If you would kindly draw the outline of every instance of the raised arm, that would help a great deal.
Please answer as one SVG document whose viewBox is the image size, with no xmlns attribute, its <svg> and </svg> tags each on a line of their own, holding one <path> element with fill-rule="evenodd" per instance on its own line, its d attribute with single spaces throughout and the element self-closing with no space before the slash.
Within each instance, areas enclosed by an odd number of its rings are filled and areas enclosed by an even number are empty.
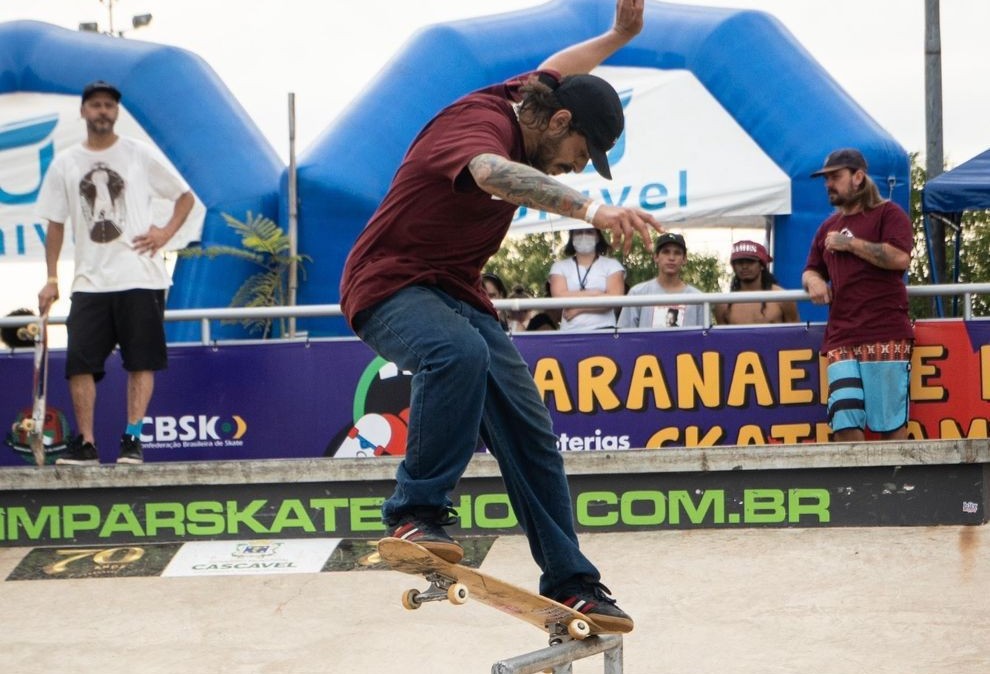
<svg viewBox="0 0 990 674">
<path fill-rule="evenodd" d="M 550 56 L 540 65 L 540 69 L 556 70 L 563 76 L 588 73 L 638 35 L 643 26 L 644 0 L 618 0 L 616 4 L 616 14 L 613 26 L 603 34 L 566 48 Z"/>
</svg>

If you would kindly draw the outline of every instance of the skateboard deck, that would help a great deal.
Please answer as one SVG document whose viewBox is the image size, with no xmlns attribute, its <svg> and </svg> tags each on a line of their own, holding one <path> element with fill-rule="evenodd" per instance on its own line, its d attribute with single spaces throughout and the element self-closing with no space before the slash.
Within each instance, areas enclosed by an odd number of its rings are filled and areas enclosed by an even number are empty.
<svg viewBox="0 0 990 674">
<path fill-rule="evenodd" d="M 394 570 L 404 573 L 421 576 L 432 584 L 426 591 L 411 589 L 404 593 L 402 603 L 405 608 L 412 610 L 429 601 L 448 600 L 455 604 L 463 604 L 469 597 L 533 625 L 547 633 L 552 644 L 571 638 L 580 639 L 604 632 L 594 621 L 577 611 L 550 599 L 518 587 L 472 568 L 448 562 L 415 543 L 396 538 L 384 538 L 377 543 L 380 558 Z"/>
<path fill-rule="evenodd" d="M 15 423 L 14 430 L 26 432 L 35 463 L 39 466 L 45 465 L 45 430 L 48 369 L 48 352 L 47 331 L 48 317 L 47 313 L 40 316 L 39 321 L 28 325 L 18 331 L 18 336 L 25 339 L 29 336 L 34 339 L 34 360 L 31 415 Z"/>
</svg>

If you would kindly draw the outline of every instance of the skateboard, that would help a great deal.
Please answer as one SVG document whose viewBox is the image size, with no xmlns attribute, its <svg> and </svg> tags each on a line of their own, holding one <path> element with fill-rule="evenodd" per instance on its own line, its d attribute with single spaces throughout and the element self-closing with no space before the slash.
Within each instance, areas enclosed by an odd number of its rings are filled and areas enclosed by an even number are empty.
<svg viewBox="0 0 990 674">
<path fill-rule="evenodd" d="M 409 610 L 419 609 L 425 602 L 446 600 L 456 605 L 464 604 L 469 597 L 538 627 L 549 635 L 550 645 L 558 644 L 569 639 L 581 640 L 604 631 L 594 621 L 577 611 L 550 599 L 518 587 L 472 568 L 448 562 L 415 543 L 396 538 L 383 538 L 378 543 L 379 557 L 394 570 L 404 573 L 421 576 L 431 583 L 426 590 L 409 589 L 402 595 L 402 605 Z"/>
<path fill-rule="evenodd" d="M 48 316 L 47 313 L 40 316 L 38 321 L 18 329 L 18 339 L 34 339 L 33 399 L 30 418 L 26 416 L 14 424 L 13 430 L 26 433 L 35 463 L 39 466 L 45 465 L 45 437 L 46 403 L 48 372 L 48 354 L 47 331 Z"/>
</svg>

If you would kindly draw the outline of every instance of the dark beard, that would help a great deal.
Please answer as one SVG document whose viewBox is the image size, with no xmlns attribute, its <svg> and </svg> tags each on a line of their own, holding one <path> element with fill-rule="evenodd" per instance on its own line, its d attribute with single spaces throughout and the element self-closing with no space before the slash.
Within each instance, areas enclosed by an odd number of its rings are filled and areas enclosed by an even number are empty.
<svg viewBox="0 0 990 674">
<path fill-rule="evenodd" d="M 837 192 L 829 192 L 828 197 L 830 204 L 836 207 L 842 207 L 847 205 L 851 202 L 851 197 L 842 195 Z"/>
<path fill-rule="evenodd" d="M 529 162 L 531 166 L 545 173 L 549 173 L 552 167 L 552 163 L 563 141 L 563 137 L 557 138 L 553 138 L 542 136 L 538 142 L 533 154 L 528 157 Z"/>
</svg>

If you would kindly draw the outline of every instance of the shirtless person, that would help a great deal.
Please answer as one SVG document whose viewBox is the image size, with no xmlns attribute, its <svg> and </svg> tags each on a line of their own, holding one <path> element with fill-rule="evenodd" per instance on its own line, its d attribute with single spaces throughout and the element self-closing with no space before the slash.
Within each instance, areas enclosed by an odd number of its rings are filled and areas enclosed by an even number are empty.
<svg viewBox="0 0 990 674">
<path fill-rule="evenodd" d="M 730 288 L 731 292 L 746 291 L 783 290 L 767 267 L 772 258 L 764 246 L 753 241 L 743 240 L 733 245 L 730 261 L 734 274 Z M 754 302 L 750 303 L 728 303 L 715 305 L 716 322 L 721 325 L 739 324 L 791 323 L 800 321 L 796 302 Z"/>
</svg>

